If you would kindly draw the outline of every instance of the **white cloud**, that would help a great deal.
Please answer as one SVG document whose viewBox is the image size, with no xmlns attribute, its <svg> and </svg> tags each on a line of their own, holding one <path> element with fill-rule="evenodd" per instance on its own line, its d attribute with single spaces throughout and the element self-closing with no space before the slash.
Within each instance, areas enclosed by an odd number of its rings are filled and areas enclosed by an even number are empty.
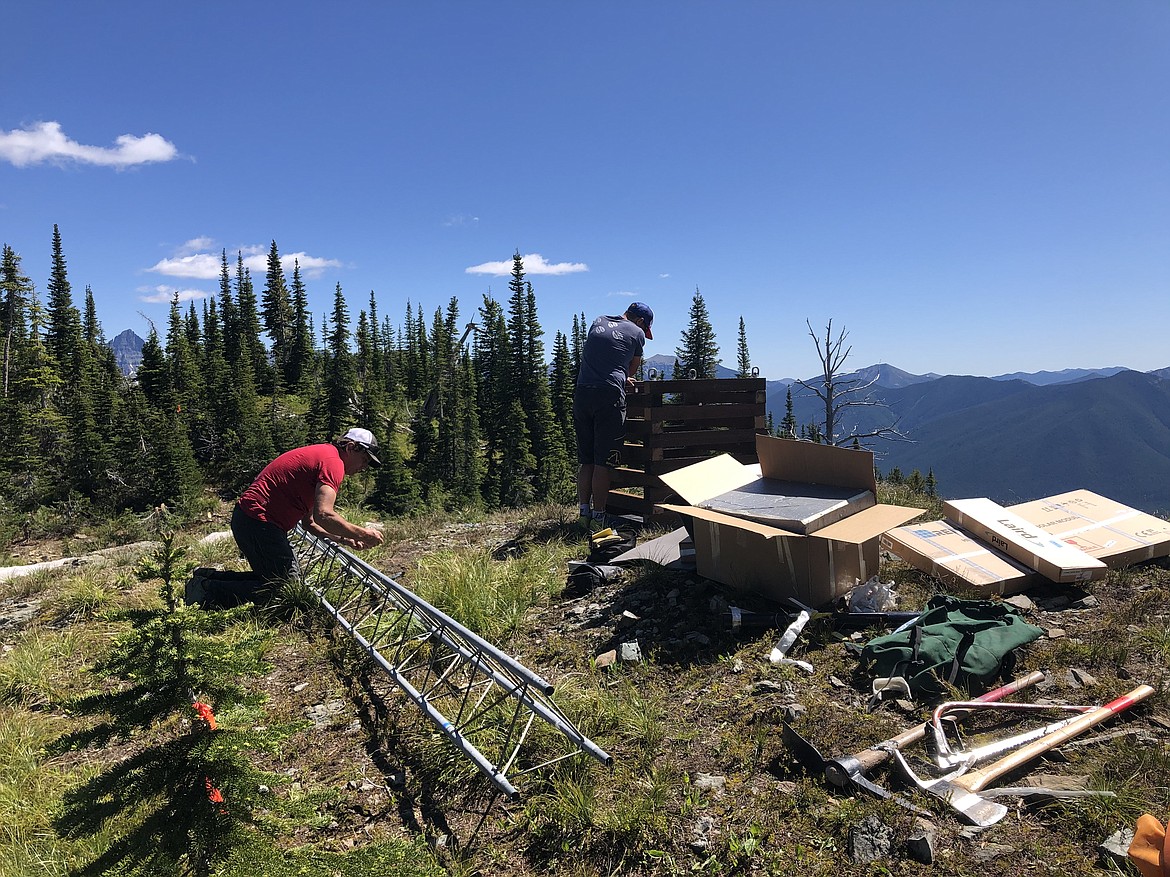
<svg viewBox="0 0 1170 877">
<path fill-rule="evenodd" d="M 215 280 L 220 277 L 222 265 L 222 253 L 193 253 L 161 260 L 146 270 L 167 276 L 203 280 Z M 342 268 L 341 261 L 312 256 L 302 252 L 281 255 L 281 264 L 287 278 L 291 279 L 294 262 L 299 262 L 302 278 L 309 279 L 321 276 L 327 268 Z M 243 264 L 254 277 L 266 275 L 269 249 L 256 244 L 236 249 L 243 258 Z M 196 244 L 209 244 L 213 241 L 208 238 L 195 238 L 180 247 L 179 252 L 195 249 Z M 229 271 L 234 278 L 236 260 L 229 251 Z"/>
<path fill-rule="evenodd" d="M 139 296 L 139 300 L 146 303 L 159 304 L 169 304 L 176 293 L 180 302 L 203 299 L 209 296 L 209 292 L 192 289 L 180 289 L 164 285 L 144 288 L 139 292 L 148 293 Z"/>
<path fill-rule="evenodd" d="M 221 269 L 221 256 L 203 253 L 161 260 L 146 270 L 172 277 L 178 277 L 194 279 L 211 280 L 217 279 L 220 275 Z"/>
<path fill-rule="evenodd" d="M 177 249 L 179 253 L 194 254 L 211 249 L 214 245 L 214 239 L 207 236 L 200 236 L 187 241 Z"/>
<path fill-rule="evenodd" d="M 616 296 L 620 297 L 635 298 L 638 294 L 635 292 L 629 291 L 619 290 L 609 293 L 608 296 L 611 297 Z"/>
<path fill-rule="evenodd" d="M 473 226 L 479 224 L 479 217 L 475 216 L 471 216 L 464 214 L 456 214 L 448 217 L 442 224 L 447 227 L 456 227 Z"/>
<path fill-rule="evenodd" d="M 302 278 L 309 279 L 322 276 L 326 269 L 333 268 L 341 268 L 343 264 L 338 260 L 311 256 L 303 252 L 291 254 L 284 254 L 280 257 L 283 270 L 290 279 L 294 266 L 294 262 L 299 263 Z M 264 255 L 259 268 L 252 268 L 253 273 L 267 272 L 267 255 Z M 256 259 L 246 259 L 244 264 L 249 264 Z"/>
<path fill-rule="evenodd" d="M 85 164 L 122 168 L 155 162 L 171 161 L 179 156 L 177 148 L 160 135 L 149 133 L 140 137 L 126 134 L 116 138 L 114 147 L 87 146 L 72 140 L 65 136 L 58 122 L 41 122 L 20 130 L 0 131 L 0 159 L 19 167 L 47 162 L 62 163 L 69 161 Z"/>
<path fill-rule="evenodd" d="M 668 273 L 662 273 L 658 275 L 660 279 L 666 279 L 672 276 Z"/>
<path fill-rule="evenodd" d="M 549 263 L 539 254 L 534 253 L 522 256 L 525 275 L 560 275 L 585 272 L 589 270 L 585 263 L 572 263 L 568 262 L 554 263 Z M 466 268 L 464 273 L 473 274 L 482 274 L 496 276 L 509 276 L 512 272 L 514 261 L 510 259 L 506 261 L 489 262 Z"/>
</svg>

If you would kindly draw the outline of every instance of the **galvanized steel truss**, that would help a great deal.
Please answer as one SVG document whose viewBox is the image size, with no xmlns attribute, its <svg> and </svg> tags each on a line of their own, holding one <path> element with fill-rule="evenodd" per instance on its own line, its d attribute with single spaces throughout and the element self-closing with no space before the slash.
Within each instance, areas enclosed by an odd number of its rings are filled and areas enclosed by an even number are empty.
<svg viewBox="0 0 1170 877">
<path fill-rule="evenodd" d="M 609 766 L 613 758 L 584 736 L 551 700 L 554 687 L 544 679 L 341 546 L 314 536 L 298 526 L 291 535 L 303 574 L 322 606 L 453 744 L 500 792 L 514 799 L 520 794 L 507 775 L 529 773 L 561 760 L 584 753 Z M 519 767 L 521 750 L 535 721 L 539 719 L 559 732 L 564 742 L 559 753 L 541 763 Z"/>
</svg>

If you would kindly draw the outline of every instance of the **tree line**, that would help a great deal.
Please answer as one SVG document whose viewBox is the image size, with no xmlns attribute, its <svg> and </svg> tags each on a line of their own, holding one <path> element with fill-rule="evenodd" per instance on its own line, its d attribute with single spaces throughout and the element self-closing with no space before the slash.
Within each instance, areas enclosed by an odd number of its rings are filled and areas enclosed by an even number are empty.
<svg viewBox="0 0 1170 877">
<path fill-rule="evenodd" d="M 5 243 L 0 264 L 0 331 L 3 335 L 2 388 L 0 392 L 0 473 L 6 480 L 0 513 L 20 516 L 38 508 L 64 504 L 96 517 L 165 505 L 193 511 L 209 486 L 226 499 L 238 494 L 276 454 L 299 445 L 330 440 L 352 425 L 366 425 L 378 436 L 384 465 L 375 471 L 366 502 L 388 515 L 405 514 L 424 507 L 509 507 L 540 501 L 571 502 L 576 465 L 571 400 L 589 323 L 584 314 L 574 315 L 570 334 L 556 331 L 548 360 L 534 292 L 517 251 L 505 302 L 484 294 L 474 313 L 464 314 L 456 297 L 430 314 L 408 299 L 400 324 L 380 312 L 373 291 L 354 319 L 339 283 L 331 307 L 316 327 L 298 262 L 287 276 L 274 240 L 260 291 L 239 253 L 233 264 L 223 250 L 218 293 L 183 308 L 174 295 L 165 327 L 151 324 L 136 374 L 124 376 L 104 335 L 89 285 L 78 307 L 70 283 L 59 228 L 54 225 L 48 281 L 43 300 L 15 251 Z M 713 376 L 719 353 L 702 298 L 697 289 L 689 327 L 676 354 L 675 372 Z M 741 374 L 751 370 L 742 320 L 738 355 Z"/>
</svg>

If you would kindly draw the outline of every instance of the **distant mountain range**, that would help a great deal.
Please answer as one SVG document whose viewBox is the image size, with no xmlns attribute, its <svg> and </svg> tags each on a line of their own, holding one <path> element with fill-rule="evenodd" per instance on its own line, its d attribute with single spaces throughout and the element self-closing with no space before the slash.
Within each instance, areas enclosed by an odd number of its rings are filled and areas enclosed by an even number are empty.
<svg viewBox="0 0 1170 877">
<path fill-rule="evenodd" d="M 875 404 L 846 409 L 840 432 L 866 433 L 893 426 L 908 440 L 870 439 L 863 444 L 875 451 L 877 467 L 885 473 L 897 466 L 904 474 L 933 471 L 941 494 L 949 498 L 988 497 L 1006 504 L 1084 488 L 1139 509 L 1164 515 L 1170 512 L 1170 368 L 1146 373 L 1117 368 L 1007 375 L 995 377 L 913 375 L 882 363 L 852 373 L 859 385 L 874 380 L 866 395 Z M 767 382 L 767 406 L 777 424 L 784 417 L 788 387 L 792 385 L 794 417 L 801 424 L 823 419 L 822 403 L 792 380 Z"/>
</svg>

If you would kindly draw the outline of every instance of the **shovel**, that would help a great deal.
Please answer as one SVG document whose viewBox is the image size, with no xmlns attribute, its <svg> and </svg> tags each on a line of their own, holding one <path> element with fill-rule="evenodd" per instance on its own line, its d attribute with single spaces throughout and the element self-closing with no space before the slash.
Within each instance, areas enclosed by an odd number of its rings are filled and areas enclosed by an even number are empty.
<svg viewBox="0 0 1170 877">
<path fill-rule="evenodd" d="M 1020 767 L 1043 753 L 1051 750 L 1086 730 L 1125 710 L 1153 694 L 1154 690 L 1149 685 L 1141 685 L 1127 694 L 1077 718 L 1063 727 L 981 769 L 963 774 L 959 772 L 934 780 L 922 780 L 911 769 L 898 749 L 892 747 L 889 752 L 906 773 L 921 789 L 944 799 L 967 820 L 980 827 L 987 827 L 1000 821 L 1007 813 L 1007 807 L 976 794 L 995 779 Z"/>
<path fill-rule="evenodd" d="M 812 743 L 804 738 L 785 721 L 783 725 L 783 740 L 799 761 L 811 769 L 823 771 L 826 779 L 839 788 L 857 787 L 883 798 L 893 797 L 889 791 L 877 785 L 865 775 L 870 771 L 890 759 L 891 752 L 922 739 L 927 732 L 930 723 L 921 723 L 888 740 L 853 754 L 830 759 L 825 759 Z M 1044 672 L 1036 671 L 1028 675 L 984 694 L 976 699 L 980 703 L 994 702 L 1044 680 Z M 919 808 L 909 807 L 913 811 Z"/>
</svg>

